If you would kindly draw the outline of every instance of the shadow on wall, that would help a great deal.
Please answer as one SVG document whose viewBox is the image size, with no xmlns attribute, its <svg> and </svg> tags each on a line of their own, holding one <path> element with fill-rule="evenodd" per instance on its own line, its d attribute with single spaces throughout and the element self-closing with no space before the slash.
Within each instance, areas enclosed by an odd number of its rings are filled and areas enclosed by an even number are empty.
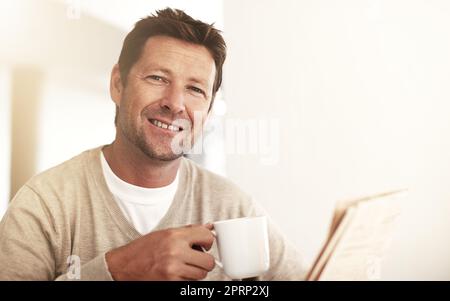
<svg viewBox="0 0 450 301">
<path fill-rule="evenodd" d="M 12 85 L 11 90 L 11 112 L 12 116 L 11 137 L 11 160 L 12 166 L 10 180 L 11 178 L 11 186 L 10 190 L 14 195 L 20 187 L 35 173 L 36 164 L 37 144 L 38 114 L 41 97 L 40 88 L 42 84 L 42 73 L 37 69 L 30 67 L 15 67 L 11 72 Z"/>
</svg>

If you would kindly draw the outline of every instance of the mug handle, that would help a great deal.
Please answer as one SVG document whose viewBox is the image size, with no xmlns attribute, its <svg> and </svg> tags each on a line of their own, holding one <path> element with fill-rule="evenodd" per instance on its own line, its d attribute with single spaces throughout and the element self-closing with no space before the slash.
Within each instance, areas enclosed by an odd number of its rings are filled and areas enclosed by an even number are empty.
<svg viewBox="0 0 450 301">
<path fill-rule="evenodd" d="M 223 269 L 223 264 L 215 257 L 213 256 L 215 255 L 210 254 L 211 255 L 214 257 L 214 262 L 215 260 L 216 265 Z M 202 245 L 201 247 L 202 251 L 209 254 L 205 248 Z M 215 238 L 217 237 L 217 235 L 215 231 L 213 230 L 211 230 L 212 233 Z"/>
</svg>

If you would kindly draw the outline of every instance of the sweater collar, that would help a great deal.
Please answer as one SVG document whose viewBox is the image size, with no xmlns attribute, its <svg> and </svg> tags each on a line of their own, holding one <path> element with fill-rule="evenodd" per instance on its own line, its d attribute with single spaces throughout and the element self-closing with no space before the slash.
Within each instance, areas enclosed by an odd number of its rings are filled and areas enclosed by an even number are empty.
<svg viewBox="0 0 450 301">
<path fill-rule="evenodd" d="M 100 158 L 100 153 L 105 145 L 89 150 L 84 165 L 88 175 L 93 183 L 95 188 L 92 194 L 98 197 L 99 201 L 103 202 L 109 213 L 111 218 L 122 232 L 131 240 L 137 239 L 142 236 L 126 218 L 108 188 L 103 173 Z M 188 196 L 191 178 L 190 172 L 188 171 L 189 167 L 184 157 L 182 157 L 178 172 L 179 180 L 178 187 L 171 205 L 165 215 L 160 221 L 153 231 L 160 230 L 169 227 L 176 216 L 180 214 L 181 205 L 185 202 Z"/>
</svg>

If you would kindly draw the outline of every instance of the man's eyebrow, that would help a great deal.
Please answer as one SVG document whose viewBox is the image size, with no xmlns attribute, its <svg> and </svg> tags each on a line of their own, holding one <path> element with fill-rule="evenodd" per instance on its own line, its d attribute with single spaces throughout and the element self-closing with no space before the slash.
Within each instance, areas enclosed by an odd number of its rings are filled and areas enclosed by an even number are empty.
<svg viewBox="0 0 450 301">
<path fill-rule="evenodd" d="M 188 81 L 200 84 L 204 86 L 208 86 L 207 85 L 205 81 L 195 77 L 191 77 L 187 79 L 189 80 Z"/>
<path fill-rule="evenodd" d="M 170 70 L 162 67 L 150 67 L 146 70 L 151 71 L 157 71 L 171 75 L 173 73 Z"/>
</svg>

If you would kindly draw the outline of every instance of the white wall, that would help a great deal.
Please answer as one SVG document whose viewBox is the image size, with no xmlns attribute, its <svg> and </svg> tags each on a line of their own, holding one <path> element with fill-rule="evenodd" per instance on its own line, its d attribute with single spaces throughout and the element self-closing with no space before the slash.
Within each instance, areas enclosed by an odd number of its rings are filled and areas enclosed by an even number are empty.
<svg viewBox="0 0 450 301">
<path fill-rule="evenodd" d="M 102 85 L 99 84 L 97 89 L 84 87 L 82 89 L 67 82 L 67 78 L 63 80 L 49 76 L 43 88 L 44 100 L 41 107 L 41 119 L 39 135 L 39 143 L 37 161 L 37 170 L 42 171 L 63 162 L 85 150 L 112 142 L 114 140 L 115 132 L 114 121 L 115 107 L 109 98 L 108 81 L 106 74 Z"/>
<path fill-rule="evenodd" d="M 131 2 L 127 0 L 52 0 L 62 3 L 67 6 L 67 11 L 74 17 L 78 15 L 82 18 L 84 16 L 89 15 L 120 28 L 127 32 L 131 30 L 136 22 L 142 18 L 154 13 L 158 9 L 162 9 L 168 7 L 185 10 L 190 15 L 194 18 L 199 19 L 205 22 L 214 23 L 216 27 L 222 29 L 223 25 L 223 9 L 222 4 L 223 0 L 155 0 L 134 0 Z"/>
<path fill-rule="evenodd" d="M 230 118 L 279 118 L 280 128 L 279 161 L 274 165 L 262 165 L 258 155 L 231 155 L 227 157 L 228 175 L 258 199 L 303 253 L 307 264 L 312 262 L 325 238 L 335 201 L 340 199 L 404 187 L 411 189 L 395 240 L 384 262 L 383 279 L 437 279 L 450 280 L 450 219 L 450 186 L 446 183 L 450 177 L 450 39 L 450 1 L 414 1 L 398 0 L 374 1 L 348 0 L 342 1 L 248 0 L 224 2 L 224 25 L 229 48 L 225 77 L 225 92 Z"/>
</svg>

